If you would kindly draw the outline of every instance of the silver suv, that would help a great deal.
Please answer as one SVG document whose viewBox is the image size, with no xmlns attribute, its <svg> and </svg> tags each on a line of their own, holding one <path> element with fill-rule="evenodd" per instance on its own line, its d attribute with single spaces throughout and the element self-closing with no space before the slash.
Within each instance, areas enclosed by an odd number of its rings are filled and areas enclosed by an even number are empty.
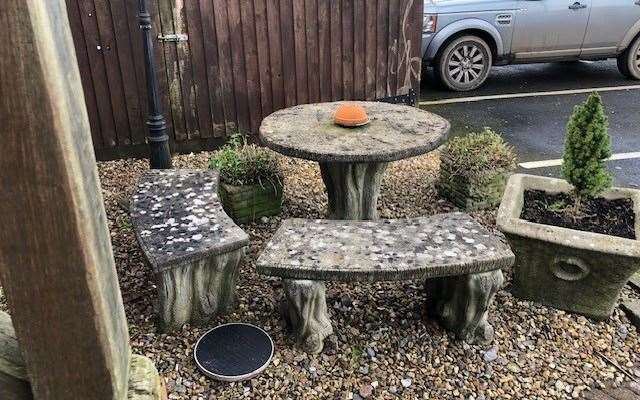
<svg viewBox="0 0 640 400">
<path fill-rule="evenodd" d="M 433 67 L 436 75 L 446 88 L 457 91 L 468 91 L 478 87 L 484 83 L 492 66 L 514 63 L 525 63 L 580 60 L 598 60 L 616 57 L 620 72 L 632 79 L 640 79 L 640 0 L 424 0 L 425 7 L 422 50 L 424 63 Z"/>
</svg>

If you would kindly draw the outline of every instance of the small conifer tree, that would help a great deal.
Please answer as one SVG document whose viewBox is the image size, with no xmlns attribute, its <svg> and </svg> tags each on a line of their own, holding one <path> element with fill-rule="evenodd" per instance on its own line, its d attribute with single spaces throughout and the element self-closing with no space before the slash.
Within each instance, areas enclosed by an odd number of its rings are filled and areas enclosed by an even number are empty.
<svg viewBox="0 0 640 400">
<path fill-rule="evenodd" d="M 567 127 L 562 169 L 562 176 L 574 186 L 575 206 L 576 213 L 580 208 L 581 200 L 594 197 L 610 187 L 612 183 L 612 178 L 604 163 L 605 160 L 611 156 L 611 141 L 608 132 L 608 119 L 605 113 L 601 98 L 596 92 L 589 96 L 585 103 L 576 106 Z"/>
</svg>

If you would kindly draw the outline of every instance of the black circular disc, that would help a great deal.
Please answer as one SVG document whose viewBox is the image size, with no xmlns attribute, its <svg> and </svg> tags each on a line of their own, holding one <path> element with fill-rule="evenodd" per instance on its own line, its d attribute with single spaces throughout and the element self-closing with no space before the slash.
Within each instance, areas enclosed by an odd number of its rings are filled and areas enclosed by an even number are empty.
<svg viewBox="0 0 640 400">
<path fill-rule="evenodd" d="M 274 346 L 271 337 L 261 328 L 245 323 L 231 323 L 216 327 L 203 335 L 196 345 L 194 352 L 195 361 L 201 371 L 206 375 L 215 379 L 232 382 L 250 379 L 265 370 L 274 355 Z"/>
</svg>

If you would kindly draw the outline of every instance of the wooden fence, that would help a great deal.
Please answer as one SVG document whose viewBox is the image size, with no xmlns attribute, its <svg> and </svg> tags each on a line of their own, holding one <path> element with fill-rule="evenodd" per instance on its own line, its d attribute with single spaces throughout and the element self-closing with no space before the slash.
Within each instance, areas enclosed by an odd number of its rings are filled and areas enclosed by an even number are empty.
<svg viewBox="0 0 640 400">
<path fill-rule="evenodd" d="M 151 0 L 155 35 L 186 34 L 189 40 L 177 42 L 159 41 L 156 50 L 162 99 L 169 122 L 172 150 L 180 152 L 214 148 L 220 144 L 228 133 L 238 130 L 255 133 L 263 117 L 278 109 L 296 104 L 345 99 L 376 99 L 408 93 L 411 88 L 418 89 L 420 72 L 420 49 L 423 1 L 419 0 Z M 146 93 L 142 42 L 136 16 L 138 0 L 67 0 L 67 7 L 78 58 L 96 153 L 99 159 L 146 155 L 145 135 Z"/>
</svg>

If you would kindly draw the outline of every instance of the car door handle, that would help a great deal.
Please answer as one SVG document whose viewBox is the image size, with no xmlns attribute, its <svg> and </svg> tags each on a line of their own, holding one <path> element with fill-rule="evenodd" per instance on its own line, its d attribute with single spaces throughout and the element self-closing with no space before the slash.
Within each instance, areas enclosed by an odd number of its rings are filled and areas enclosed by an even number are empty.
<svg viewBox="0 0 640 400">
<path fill-rule="evenodd" d="M 588 6 L 585 4 L 583 4 L 579 2 L 576 2 L 569 6 L 569 9 L 573 10 L 577 10 L 586 8 Z"/>
</svg>

